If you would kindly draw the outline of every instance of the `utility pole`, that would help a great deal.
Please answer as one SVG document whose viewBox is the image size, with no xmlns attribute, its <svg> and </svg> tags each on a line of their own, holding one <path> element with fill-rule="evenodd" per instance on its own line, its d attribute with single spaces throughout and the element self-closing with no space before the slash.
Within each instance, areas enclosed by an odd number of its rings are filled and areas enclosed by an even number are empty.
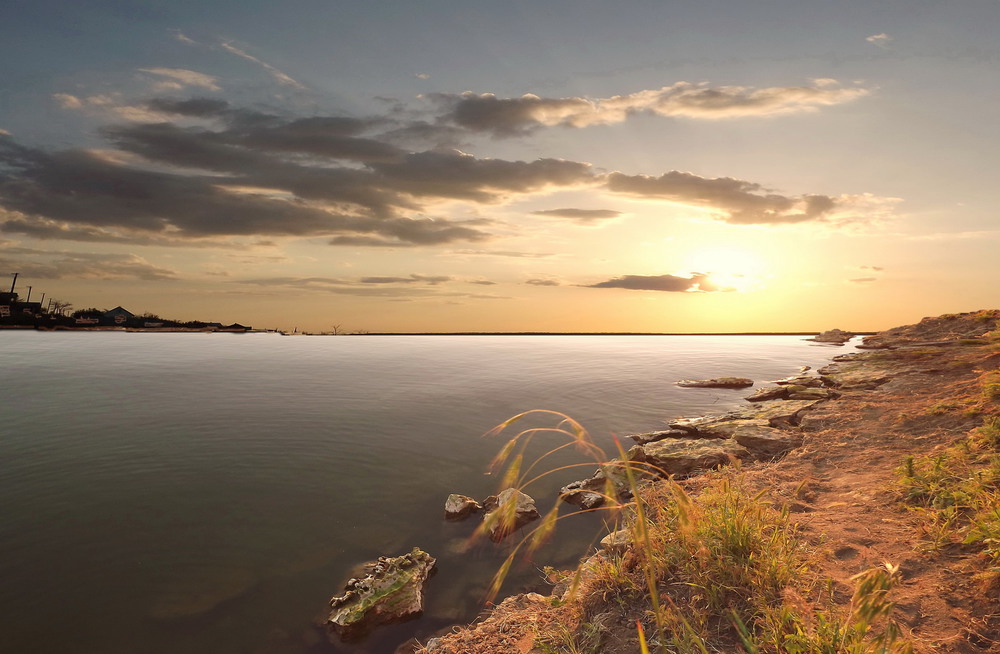
<svg viewBox="0 0 1000 654">
<path fill-rule="evenodd" d="M 11 288 L 10 293 L 13 294 L 14 292 L 16 282 L 17 278 L 20 274 L 16 272 L 12 273 L 13 277 L 12 285 Z"/>
<path fill-rule="evenodd" d="M 30 300 L 31 292 L 33 287 L 29 285 L 28 288 L 28 292 L 27 297 L 25 301 L 26 303 L 31 301 Z"/>
</svg>

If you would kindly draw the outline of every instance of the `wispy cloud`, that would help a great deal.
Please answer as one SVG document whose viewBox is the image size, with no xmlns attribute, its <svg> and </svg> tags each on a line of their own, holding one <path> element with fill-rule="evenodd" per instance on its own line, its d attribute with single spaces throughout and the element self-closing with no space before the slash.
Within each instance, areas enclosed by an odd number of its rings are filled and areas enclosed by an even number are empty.
<svg viewBox="0 0 1000 654">
<path fill-rule="evenodd" d="M 258 65 L 265 70 L 280 83 L 290 86 L 300 90 L 305 90 L 306 86 L 297 81 L 268 63 L 248 53 L 244 50 L 233 45 L 232 42 L 222 42 L 221 47 L 228 52 Z"/>
</svg>

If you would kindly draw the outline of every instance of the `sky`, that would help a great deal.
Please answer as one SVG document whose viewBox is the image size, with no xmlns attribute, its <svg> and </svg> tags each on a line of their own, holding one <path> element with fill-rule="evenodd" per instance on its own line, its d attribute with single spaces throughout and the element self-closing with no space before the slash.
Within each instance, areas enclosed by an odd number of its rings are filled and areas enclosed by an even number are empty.
<svg viewBox="0 0 1000 654">
<path fill-rule="evenodd" d="M 124 307 L 135 313 L 315 332 L 718 332 L 886 329 L 932 315 L 998 307 L 1000 224 L 997 213 L 1000 136 L 1000 0 L 734 0 L 594 2 L 590 0 L 425 1 L 257 0 L 7 0 L 0 5 L 0 286 L 18 272 L 16 292 L 71 303 L 75 309 Z"/>
</svg>

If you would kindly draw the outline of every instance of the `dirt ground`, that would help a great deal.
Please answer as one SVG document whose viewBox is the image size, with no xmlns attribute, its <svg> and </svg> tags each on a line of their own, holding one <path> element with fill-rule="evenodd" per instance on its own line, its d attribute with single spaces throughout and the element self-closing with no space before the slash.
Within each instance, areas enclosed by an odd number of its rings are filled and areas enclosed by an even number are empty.
<svg viewBox="0 0 1000 654">
<path fill-rule="evenodd" d="M 1000 606 L 997 588 L 983 581 L 988 566 L 975 551 L 955 542 L 931 552 L 924 546 L 920 516 L 902 504 L 896 471 L 906 457 L 928 455 L 957 441 L 983 423 L 984 415 L 1000 412 L 1000 406 L 982 405 L 979 381 L 983 375 L 1000 367 L 1000 356 L 991 348 L 969 342 L 999 327 L 1000 311 L 937 317 L 870 337 L 867 342 L 882 347 L 862 356 L 862 370 L 890 380 L 869 389 L 841 387 L 842 397 L 825 402 L 810 412 L 800 425 L 804 438 L 802 446 L 776 462 L 745 467 L 746 482 L 779 505 L 787 505 L 804 538 L 818 553 L 820 572 L 833 580 L 833 593 L 839 604 L 850 602 L 854 574 L 886 562 L 900 567 L 903 582 L 893 590 L 894 617 L 918 652 L 962 653 L 1000 652 Z M 555 606 L 548 598 L 531 594 L 506 599 L 488 616 L 416 651 L 437 654 L 520 654 L 575 650 L 538 647 L 549 636 L 577 628 L 585 612 L 589 623 L 608 622 L 599 645 L 587 650 L 607 654 L 637 651 L 634 624 L 615 624 L 614 612 L 601 613 L 597 597 Z M 856 361 L 841 365 L 858 367 Z M 978 402 L 977 411 L 967 410 Z"/>
</svg>

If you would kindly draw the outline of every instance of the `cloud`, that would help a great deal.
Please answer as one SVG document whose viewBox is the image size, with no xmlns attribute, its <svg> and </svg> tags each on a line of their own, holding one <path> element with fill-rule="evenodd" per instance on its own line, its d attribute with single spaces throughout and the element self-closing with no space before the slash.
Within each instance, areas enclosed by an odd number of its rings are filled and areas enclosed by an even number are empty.
<svg viewBox="0 0 1000 654">
<path fill-rule="evenodd" d="M 419 79 L 424 80 L 430 79 L 431 75 L 426 73 L 418 73 L 414 76 Z"/>
<path fill-rule="evenodd" d="M 0 208 L 4 231 L 66 240 L 177 244 L 257 237 L 325 238 L 331 245 L 355 247 L 421 247 L 491 240 L 495 223 L 485 219 L 452 219 L 437 214 L 460 202 L 472 208 L 506 203 L 555 191 L 592 189 L 697 207 L 733 224 L 768 224 L 814 221 L 830 224 L 850 206 L 860 211 L 854 221 L 866 220 L 871 208 L 822 195 L 787 196 L 768 192 L 758 183 L 728 178 L 707 178 L 676 171 L 656 176 L 597 173 L 589 163 L 555 158 L 527 161 L 480 157 L 454 148 L 410 149 L 415 134 L 454 134 L 458 127 L 411 119 L 394 108 L 389 114 L 361 117 L 338 115 L 290 116 L 239 107 L 222 98 L 158 96 L 131 105 L 115 94 L 85 96 L 59 94 L 55 99 L 68 108 L 113 111 L 133 122 L 108 124 L 97 131 L 107 148 L 51 150 L 22 145 L 9 135 L 0 133 Z M 568 208 L 540 210 L 532 215 L 596 224 L 623 215 L 616 210 Z M 183 69 L 147 68 L 142 70 L 175 81 L 210 88 L 216 79 Z M 536 257 L 550 254 L 491 250 L 475 253 L 514 257 Z M 829 89 L 834 83 L 820 80 L 814 89 Z M 869 205 L 879 200 L 866 196 Z"/>
<path fill-rule="evenodd" d="M 548 258 L 556 255 L 553 253 L 547 253 L 515 251 L 493 250 L 482 250 L 464 249 L 455 251 L 456 254 L 467 255 L 473 255 L 492 256 L 514 258 Z"/>
<path fill-rule="evenodd" d="M 871 283 L 879 280 L 875 277 L 865 277 L 861 278 L 855 278 L 847 280 L 852 283 L 857 283 L 861 284 L 866 283 Z"/>
<path fill-rule="evenodd" d="M 190 45 L 197 45 L 197 42 L 190 38 L 185 35 L 178 30 L 171 30 L 171 34 L 174 39 L 183 43 Z"/>
<path fill-rule="evenodd" d="M 395 277 L 391 276 L 377 277 L 362 277 L 358 281 L 363 284 L 409 284 L 420 283 L 430 285 L 435 285 L 454 280 L 449 276 L 429 276 L 416 274 L 412 274 L 406 277 Z"/>
<path fill-rule="evenodd" d="M 866 37 L 867 42 L 881 48 L 886 49 L 892 40 L 892 37 L 886 33 L 880 33 Z"/>
<path fill-rule="evenodd" d="M 154 68 L 141 68 L 137 70 L 165 79 L 168 85 L 160 87 L 167 89 L 179 89 L 187 87 L 196 87 L 214 91 L 220 90 L 217 77 L 189 70 L 158 67 Z"/>
<path fill-rule="evenodd" d="M 562 284 L 557 280 L 546 278 L 532 278 L 524 281 L 524 283 L 528 285 L 550 287 L 561 286 Z"/>
<path fill-rule="evenodd" d="M 885 270 L 884 267 L 876 266 L 863 265 L 858 268 L 861 270 L 866 270 L 878 272 L 881 272 Z"/>
<path fill-rule="evenodd" d="M 528 192 L 553 184 L 563 184 L 575 174 L 588 175 L 586 165 L 542 160 L 533 163 L 478 160 L 473 157 L 432 153 L 402 161 L 398 165 L 363 169 L 332 165 L 325 159 L 313 165 L 280 156 L 296 147 L 292 141 L 277 143 L 254 141 L 249 133 L 214 132 L 162 123 L 111 127 L 103 132 L 117 147 L 168 167 L 154 170 L 133 166 L 82 150 L 48 151 L 22 146 L 9 137 L 0 137 L 0 202 L 7 211 L 84 228 L 97 235 L 91 228 L 183 238 L 259 235 L 317 236 L 363 236 L 403 243 L 427 245 L 488 239 L 489 234 L 481 229 L 485 221 L 455 221 L 408 215 L 424 206 L 417 196 L 429 201 L 448 196 L 482 202 L 498 201 L 506 192 Z M 352 143 L 336 155 L 355 156 L 365 146 Z M 335 136 L 325 145 L 334 156 Z M 258 147 L 239 147 L 240 137 Z M 207 173 L 191 173 L 190 168 L 204 169 Z"/>
<path fill-rule="evenodd" d="M 635 275 L 627 275 L 602 282 L 585 286 L 589 288 L 616 288 L 632 290 L 660 291 L 665 292 L 695 292 L 700 291 L 711 292 L 733 290 L 721 287 L 711 282 L 708 275 L 701 273 L 691 273 L 690 277 L 670 275 L 649 276 Z"/>
<path fill-rule="evenodd" d="M 282 287 L 302 291 L 356 296 L 407 299 L 412 298 L 434 298 L 501 299 L 500 296 L 442 289 L 439 284 L 458 281 L 452 278 L 442 278 L 437 282 L 429 282 L 425 280 L 436 278 L 417 275 L 404 277 L 377 277 L 353 279 L 318 277 L 279 277 L 236 280 L 230 283 L 259 286 L 270 288 Z M 413 277 L 419 278 L 424 277 L 422 281 Z"/>
<path fill-rule="evenodd" d="M 162 281 L 176 279 L 175 271 L 154 266 L 141 257 L 133 254 L 89 253 L 58 251 L 48 251 L 25 248 L 5 248 L 0 255 L 0 266 L 19 271 L 26 277 L 45 279 L 95 279 L 102 280 L 125 279 L 138 279 L 148 281 Z"/>
<path fill-rule="evenodd" d="M 52 96 L 57 102 L 61 108 L 73 110 L 74 109 L 79 109 L 83 107 L 83 102 L 80 98 L 70 94 L 60 93 L 56 93 Z"/>
<path fill-rule="evenodd" d="M 531 212 L 531 215 L 547 217 L 552 217 L 567 218 L 580 224 L 591 225 L 601 221 L 613 219 L 622 215 L 622 212 L 612 210 L 592 209 L 583 209 L 566 208 L 562 209 L 540 210 Z"/>
<path fill-rule="evenodd" d="M 426 96 L 446 109 L 442 119 L 475 132 L 487 132 L 497 136 L 522 135 L 542 126 L 584 127 L 624 122 L 629 116 L 642 113 L 662 116 L 701 119 L 714 119 L 767 116 L 813 111 L 821 107 L 845 103 L 870 94 L 869 90 L 862 88 L 841 88 L 834 79 L 815 80 L 811 86 L 798 86 L 758 88 L 739 86 L 710 86 L 705 83 L 696 84 L 682 81 L 659 89 L 644 90 L 626 95 L 592 99 L 583 97 L 544 98 L 530 93 L 517 98 L 499 98 L 491 93 L 433 94 Z"/>
<path fill-rule="evenodd" d="M 235 46 L 230 42 L 222 42 L 221 47 L 228 52 L 258 65 L 268 72 L 273 77 L 281 83 L 302 90 L 307 89 L 304 85 L 300 83 L 271 65 Z"/>
<path fill-rule="evenodd" d="M 1000 237 L 1000 230 L 980 230 L 976 231 L 946 232 L 940 232 L 917 235 L 910 235 L 904 236 L 907 240 L 920 241 L 937 241 L 960 240 L 985 239 L 995 239 Z"/>
<path fill-rule="evenodd" d="M 631 176 L 616 172 L 607 176 L 606 185 L 609 191 L 642 198 L 655 198 L 706 209 L 715 212 L 723 221 L 734 224 L 777 224 L 824 220 L 837 206 L 837 200 L 826 195 L 807 195 L 792 197 L 766 192 L 760 184 L 732 178 L 707 178 L 680 171 L 672 171 L 657 177 L 638 175 Z"/>
<path fill-rule="evenodd" d="M 226 115 L 231 107 L 226 100 L 201 97 L 197 97 L 184 100 L 180 100 L 169 98 L 155 98 L 146 103 L 150 109 L 159 113 L 198 117 L 210 117 Z"/>
</svg>

